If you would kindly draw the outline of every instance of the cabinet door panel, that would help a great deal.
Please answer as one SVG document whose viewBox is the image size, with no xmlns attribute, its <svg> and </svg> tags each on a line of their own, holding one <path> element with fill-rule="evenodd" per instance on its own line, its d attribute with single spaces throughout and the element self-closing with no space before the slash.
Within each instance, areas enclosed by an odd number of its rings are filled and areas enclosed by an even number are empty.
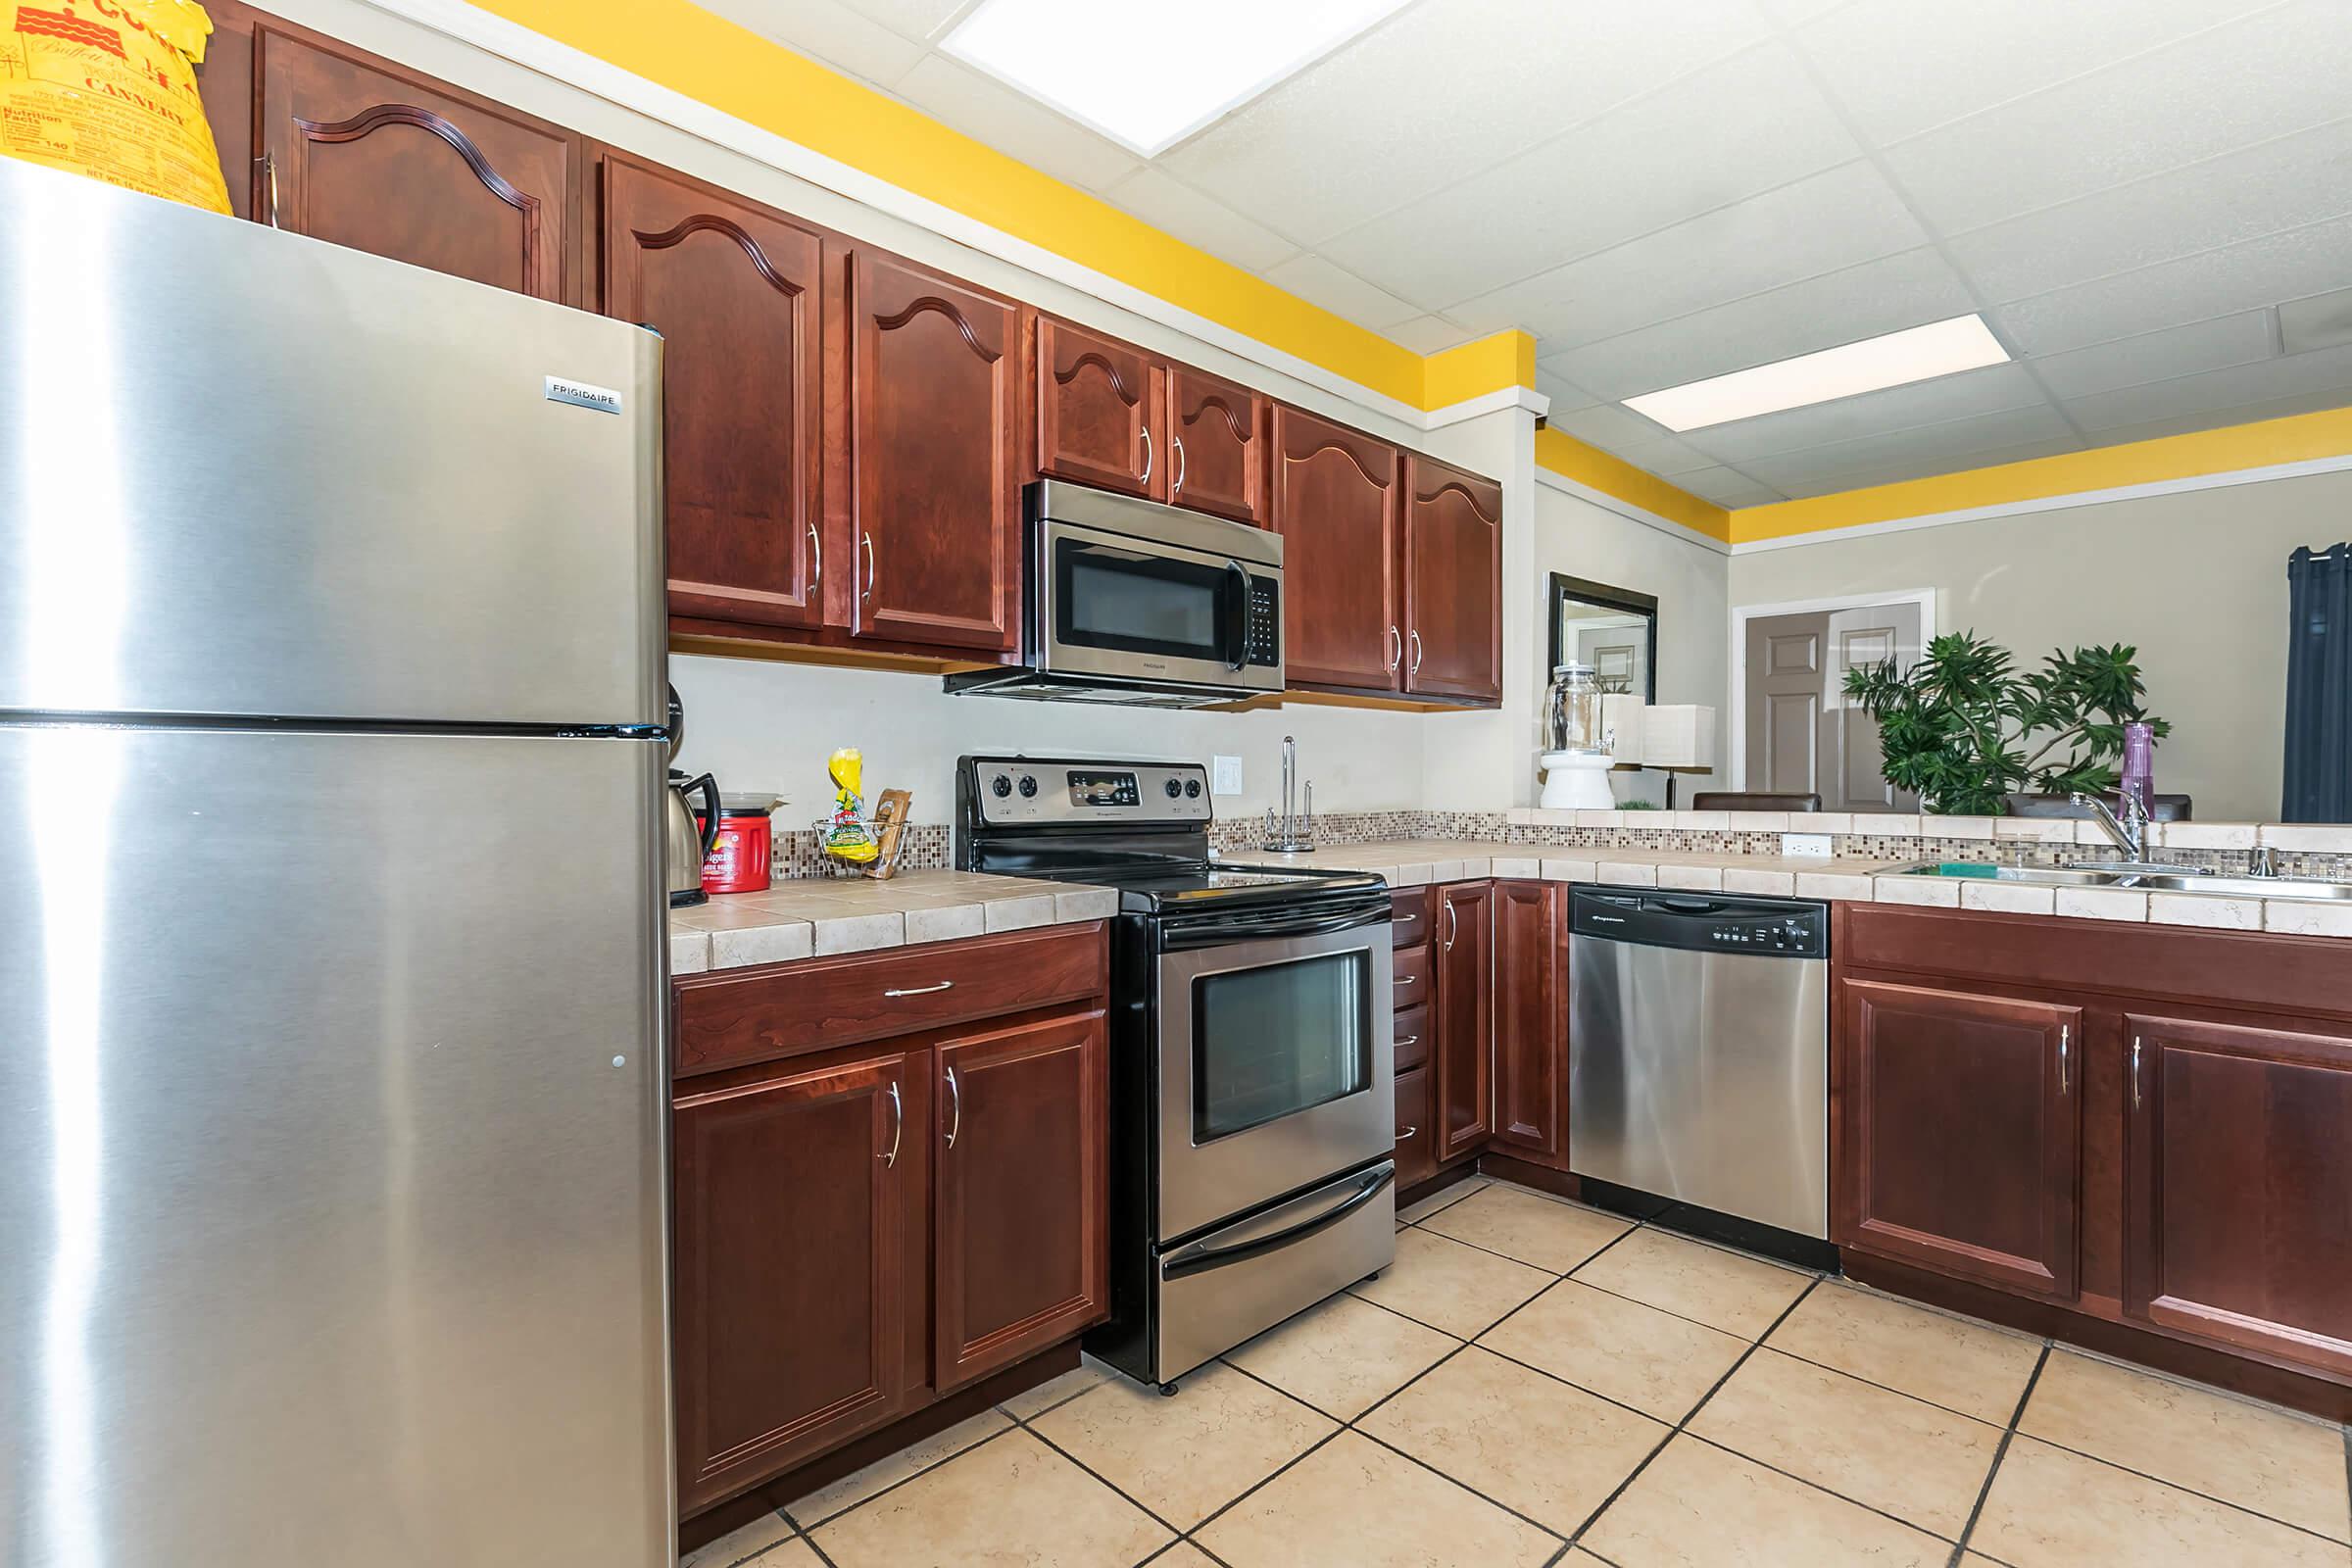
<svg viewBox="0 0 2352 1568">
<path fill-rule="evenodd" d="M 2070 1299 L 2077 1290 L 2082 1025 L 2081 1009 L 2072 1006 L 1848 979 L 1840 983 L 1838 1058 L 1842 1129 L 1840 1168 L 1834 1176 L 1838 1243 L 2049 1298 Z"/>
<path fill-rule="evenodd" d="M 2345 1375 L 2352 1374 L 2352 1039 L 2130 1014 L 2124 1019 L 2127 1058 L 2126 1311 L 2146 1321 Z"/>
<path fill-rule="evenodd" d="M 1501 491 L 1494 483 L 1416 455 L 1405 457 L 1404 587 L 1407 649 L 1402 687 L 1407 693 L 1500 701 L 1500 569 Z"/>
<path fill-rule="evenodd" d="M 1394 690 L 1398 685 L 1402 635 L 1397 585 L 1400 466 L 1397 450 L 1298 410 L 1277 405 L 1273 417 L 1273 526 L 1284 538 L 1287 676 L 1295 682 Z"/>
<path fill-rule="evenodd" d="M 1179 366 L 1168 370 L 1169 502 L 1260 526 L 1267 521 L 1265 444 L 1262 434 L 1264 401 L 1247 388 Z"/>
<path fill-rule="evenodd" d="M 1524 1158 L 1565 1169 L 1566 1014 L 1562 969 L 1565 885 L 1502 880 L 1495 884 L 1494 1022 L 1495 1138 Z"/>
<path fill-rule="evenodd" d="M 1482 882 L 1442 887 L 1435 904 L 1436 1026 L 1437 1159 L 1443 1161 L 1473 1152 L 1491 1136 L 1494 1103 L 1493 883 Z"/>
<path fill-rule="evenodd" d="M 1162 376 L 1156 364 L 1139 348 L 1046 316 L 1036 318 L 1038 469 L 1040 473 L 1141 496 L 1163 495 L 1166 477 Z"/>
<path fill-rule="evenodd" d="M 673 614 L 789 627 L 814 627 L 823 621 L 818 587 L 819 372 L 818 297 L 822 250 L 817 235 L 761 207 L 718 194 L 677 175 L 608 154 L 603 167 L 603 314 L 656 327 L 664 337 L 664 470 L 669 609 Z"/>
<path fill-rule="evenodd" d="M 566 274 L 571 211 L 581 151 L 577 137 L 388 64 L 301 40 L 265 26 L 260 33 L 261 145 L 250 208 L 255 218 L 287 229 L 535 297 L 569 303 L 576 293 Z"/>
<path fill-rule="evenodd" d="M 943 1393 L 1072 1336 L 1107 1312 L 1106 1033 L 1100 1012 L 1007 1029 L 939 1046 L 936 1380 Z"/>
<path fill-rule="evenodd" d="M 1395 1077 L 1396 1187 L 1401 1191 L 1435 1174 L 1433 1094 L 1430 1070 L 1424 1065 L 1398 1072 Z"/>
<path fill-rule="evenodd" d="M 678 1100 L 673 1114 L 675 1258 L 673 1349 L 681 1507 L 691 1509 L 754 1485 L 902 1412 L 919 1387 L 929 1147 L 927 1053 L 888 1053 L 843 1064 L 787 1072 L 740 1088 Z"/>
<path fill-rule="evenodd" d="M 852 572 L 850 630 L 857 637 L 1004 653 L 1016 647 L 1019 599 L 1019 323 L 1016 306 L 883 252 L 855 251 L 847 289 L 850 514 L 839 551 L 856 559 L 834 570 Z"/>
</svg>

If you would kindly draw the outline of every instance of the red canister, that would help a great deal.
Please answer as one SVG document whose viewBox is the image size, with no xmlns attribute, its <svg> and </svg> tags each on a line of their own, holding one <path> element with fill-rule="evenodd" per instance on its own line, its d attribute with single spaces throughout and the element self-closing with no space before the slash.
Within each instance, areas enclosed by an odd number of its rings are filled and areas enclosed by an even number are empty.
<svg viewBox="0 0 2352 1568">
<path fill-rule="evenodd" d="M 771 886 L 772 810 L 779 803 L 775 798 L 762 796 L 730 796 L 721 798 L 719 827 L 702 871 L 702 887 L 709 894 L 729 894 L 761 891 Z"/>
</svg>

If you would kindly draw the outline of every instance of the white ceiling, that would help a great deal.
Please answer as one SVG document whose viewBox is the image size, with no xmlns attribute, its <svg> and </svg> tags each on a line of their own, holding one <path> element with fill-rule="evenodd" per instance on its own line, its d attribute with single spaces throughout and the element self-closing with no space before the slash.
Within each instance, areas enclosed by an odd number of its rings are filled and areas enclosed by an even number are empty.
<svg viewBox="0 0 2352 1568">
<path fill-rule="evenodd" d="M 1388 22 L 1149 164 L 931 47 L 974 0 L 701 0 L 710 8 L 874 84 L 946 122 L 1421 353 L 1516 325 L 1540 338 L 1539 379 L 1556 426 L 1725 506 L 1743 506 L 2352 403 L 2352 0 L 1416 0 Z M 1620 406 L 1622 398 L 1978 310 L 2021 362 L 1676 436 Z"/>
</svg>

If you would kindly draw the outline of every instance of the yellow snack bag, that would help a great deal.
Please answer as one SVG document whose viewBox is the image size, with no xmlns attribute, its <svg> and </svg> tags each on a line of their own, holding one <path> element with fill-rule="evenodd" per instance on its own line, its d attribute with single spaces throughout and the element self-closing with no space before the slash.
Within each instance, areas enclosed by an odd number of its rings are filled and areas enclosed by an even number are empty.
<svg viewBox="0 0 2352 1568">
<path fill-rule="evenodd" d="M 222 213 L 231 211 L 217 151 L 200 101 L 194 68 L 201 62 L 212 23 L 196 0 L 0 0 L 0 154 L 85 174 L 117 185 Z"/>
</svg>

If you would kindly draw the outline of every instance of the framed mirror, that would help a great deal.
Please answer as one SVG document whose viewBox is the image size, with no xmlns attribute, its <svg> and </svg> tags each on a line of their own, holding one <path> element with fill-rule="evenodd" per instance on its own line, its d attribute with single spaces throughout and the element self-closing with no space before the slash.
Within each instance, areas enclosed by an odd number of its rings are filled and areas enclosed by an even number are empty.
<svg viewBox="0 0 2352 1568">
<path fill-rule="evenodd" d="M 1656 702 L 1656 597 L 1555 572 L 1548 580 L 1548 654 L 1540 681 L 1546 685 L 1559 664 L 1574 662 L 1592 665 L 1603 692 L 1640 695 L 1645 704 Z"/>
</svg>

